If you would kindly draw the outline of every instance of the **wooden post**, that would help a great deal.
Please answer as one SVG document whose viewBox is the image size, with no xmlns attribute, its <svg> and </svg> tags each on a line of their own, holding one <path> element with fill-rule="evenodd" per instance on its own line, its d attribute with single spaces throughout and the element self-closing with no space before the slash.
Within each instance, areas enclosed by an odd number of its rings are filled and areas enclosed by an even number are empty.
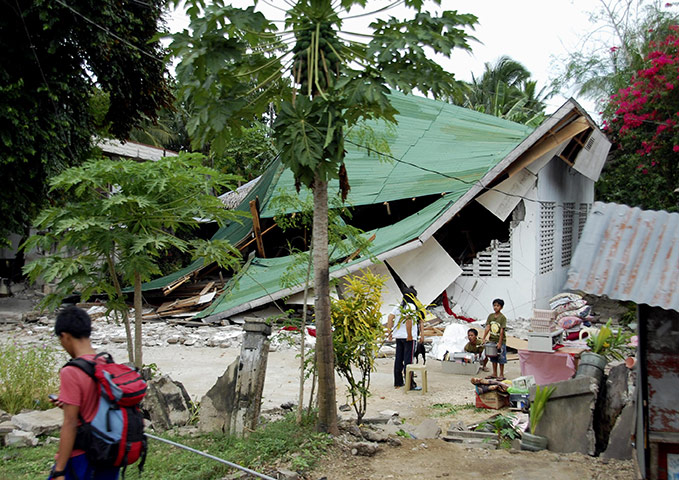
<svg viewBox="0 0 679 480">
<path fill-rule="evenodd" d="M 258 255 L 262 258 L 266 258 L 263 243 L 260 224 L 259 217 L 256 200 L 250 200 L 249 204 L 253 222 L 253 231 L 255 236 Z"/>
<path fill-rule="evenodd" d="M 246 318 L 246 322 L 243 328 L 245 332 L 241 348 L 240 361 L 236 391 L 235 411 L 231 417 L 230 433 L 246 435 L 257 427 L 259 417 L 261 410 L 261 403 L 267 364 L 269 348 L 269 336 L 271 332 L 271 326 L 267 324 L 265 319 L 255 318 Z"/>
</svg>

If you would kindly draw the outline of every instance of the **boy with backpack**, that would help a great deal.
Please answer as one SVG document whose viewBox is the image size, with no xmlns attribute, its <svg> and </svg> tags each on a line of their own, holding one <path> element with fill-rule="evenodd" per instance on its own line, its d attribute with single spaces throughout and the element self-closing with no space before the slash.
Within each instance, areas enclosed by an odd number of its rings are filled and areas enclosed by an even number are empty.
<svg viewBox="0 0 679 480">
<path fill-rule="evenodd" d="M 57 398 L 51 398 L 54 404 L 62 409 L 64 417 L 56 461 L 50 474 L 49 480 L 118 480 L 120 467 L 136 461 L 141 455 L 143 465 L 146 443 L 143 433 L 143 419 L 137 406 L 146 392 L 146 385 L 137 372 L 129 367 L 113 363 L 109 355 L 97 355 L 90 342 L 91 322 L 89 315 L 83 310 L 74 306 L 69 306 L 60 311 L 55 321 L 55 333 L 64 349 L 73 358 L 60 370 L 60 392 Z M 119 399 L 129 394 L 130 387 L 135 398 L 126 402 Z M 106 427 L 101 426 L 101 418 L 106 418 Z"/>
</svg>

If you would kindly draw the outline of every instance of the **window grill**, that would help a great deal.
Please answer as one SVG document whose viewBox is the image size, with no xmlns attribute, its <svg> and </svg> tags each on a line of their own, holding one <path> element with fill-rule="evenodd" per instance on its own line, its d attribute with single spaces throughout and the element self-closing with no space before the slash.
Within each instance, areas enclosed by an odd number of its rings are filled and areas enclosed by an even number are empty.
<svg viewBox="0 0 679 480">
<path fill-rule="evenodd" d="M 554 269 L 554 247 L 555 225 L 555 212 L 556 202 L 541 202 L 540 211 L 539 250 L 539 273 L 542 274 L 550 272 Z"/>
<path fill-rule="evenodd" d="M 511 276 L 511 240 L 508 242 L 500 242 L 497 240 L 492 240 L 490 246 L 482 252 L 478 253 L 471 263 L 462 264 L 462 276 L 495 277 L 507 277 Z"/>
<path fill-rule="evenodd" d="M 578 226 L 578 239 L 582 238 L 582 233 L 588 216 L 591 208 L 591 204 L 587 203 L 582 203 L 579 205 Z"/>
<path fill-rule="evenodd" d="M 569 265 L 572 257 L 573 245 L 573 226 L 575 203 L 573 202 L 564 202 L 563 206 L 562 231 L 562 246 L 561 265 L 565 267 Z"/>
</svg>

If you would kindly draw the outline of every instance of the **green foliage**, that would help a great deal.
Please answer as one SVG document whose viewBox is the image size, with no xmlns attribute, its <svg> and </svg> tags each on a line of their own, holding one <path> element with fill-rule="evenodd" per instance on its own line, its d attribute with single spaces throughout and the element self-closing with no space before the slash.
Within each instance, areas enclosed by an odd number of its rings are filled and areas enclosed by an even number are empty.
<svg viewBox="0 0 679 480">
<path fill-rule="evenodd" d="M 333 443 L 331 437 L 313 432 L 313 417 L 306 415 L 301 425 L 297 425 L 293 414 L 258 429 L 245 438 L 213 434 L 194 437 L 183 437 L 164 433 L 162 437 L 191 447 L 260 472 L 268 474 L 282 465 L 289 465 L 291 469 L 299 468 L 302 472 L 313 469 L 316 463 Z M 139 475 L 136 465 L 127 468 L 126 477 L 131 480 L 140 478 L 148 480 L 209 480 L 225 477 L 236 470 L 215 461 L 149 438 L 148 454 L 143 474 Z M 5 448 L 0 449 L 0 469 L 7 479 L 25 480 L 46 477 L 53 462 L 57 447 L 52 444 L 29 449 Z"/>
<path fill-rule="evenodd" d="M 84 301 L 93 293 L 105 292 L 112 298 L 117 297 L 108 261 L 115 258 L 115 268 L 126 285 L 133 284 L 135 274 L 140 274 L 143 282 L 160 273 L 157 263 L 163 252 L 170 247 L 194 252 L 194 256 L 217 262 L 226 267 L 234 265 L 239 254 L 225 241 L 186 240 L 176 236 L 175 232 L 198 227 L 197 218 L 210 218 L 222 225 L 236 214 L 224 209 L 219 199 L 209 194 L 214 185 L 227 185 L 233 180 L 201 165 L 202 157 L 196 154 L 182 154 L 178 157 L 169 157 L 156 162 L 115 161 L 106 159 L 96 159 L 66 171 L 51 180 L 52 189 L 61 191 L 68 199 L 64 205 L 47 208 L 36 219 L 36 228 L 42 232 L 31 237 L 24 247 L 29 251 L 36 248 L 55 253 L 29 263 L 23 270 L 33 280 L 41 276 L 48 282 L 55 282 L 58 290 L 45 299 L 45 305 L 55 307 L 67 295 L 79 291 Z"/>
<path fill-rule="evenodd" d="M 506 56 L 501 56 L 494 65 L 486 63 L 484 72 L 478 79 L 473 77 L 472 82 L 467 84 L 461 95 L 451 98 L 452 102 L 471 109 L 519 123 L 537 127 L 545 118 L 545 102 L 553 95 L 554 91 L 548 91 L 544 88 L 537 92 L 537 82 L 530 79 L 530 72 L 521 64 Z"/>
<path fill-rule="evenodd" d="M 448 403 L 437 403 L 432 405 L 432 409 L 436 410 L 435 416 L 439 417 L 455 415 L 463 411 L 470 410 L 477 412 L 484 412 L 487 410 L 482 408 L 478 408 L 473 404 L 469 403 L 460 405 L 455 405 Z"/>
<path fill-rule="evenodd" d="M 544 386 L 544 388 L 537 384 L 536 389 L 535 397 L 530 407 L 529 417 L 531 434 L 535 435 L 535 432 L 538 424 L 543 415 L 546 404 L 548 400 L 556 389 L 556 386 Z"/>
<path fill-rule="evenodd" d="M 155 39 L 165 2 L 161 0 L 151 0 L 142 3 L 105 0 L 101 2 L 77 2 L 72 8 L 63 2 L 20 0 L 9 5 L 0 19 L 0 45 L 3 55 L 0 71 L 0 165 L 3 172 L 3 187 L 0 193 L 0 241 L 9 233 L 27 231 L 33 218 L 48 200 L 54 200 L 55 196 L 49 195 L 47 182 L 49 177 L 85 160 L 90 152 L 92 135 L 101 131 L 123 140 L 143 116 L 155 120 L 158 108 L 170 105 L 172 98 L 168 85 L 162 47 Z"/>
<path fill-rule="evenodd" d="M 510 448 L 512 440 L 520 436 L 514 425 L 516 420 L 516 416 L 512 414 L 498 414 L 488 420 L 483 422 L 476 427 L 475 431 L 490 431 L 496 434 L 498 438 L 498 445 L 502 448 Z"/>
<path fill-rule="evenodd" d="M 0 408 L 11 414 L 19 413 L 23 409 L 37 409 L 42 410 L 52 408 L 52 405 L 47 396 L 58 392 L 59 384 L 59 369 L 65 361 L 59 351 L 52 346 L 23 346 L 8 343 L 0 346 Z"/>
<path fill-rule="evenodd" d="M 385 332 L 381 323 L 381 292 L 387 278 L 374 274 L 368 270 L 363 270 L 360 275 L 351 276 L 346 279 L 343 292 L 346 297 L 332 302 L 333 341 L 335 356 L 335 368 L 338 374 L 348 382 L 348 391 L 352 399 L 352 405 L 357 415 L 357 423 L 360 423 L 367 408 L 367 399 L 369 395 L 370 379 L 371 372 L 375 370 L 375 359 Z"/>
<path fill-rule="evenodd" d="M 602 101 L 628 84 L 634 72 L 641 67 L 643 60 L 649 51 L 649 42 L 663 37 L 667 34 L 669 25 L 677 23 L 678 16 L 672 9 L 674 5 L 667 2 L 655 0 L 607 0 L 599 2 L 589 13 L 592 29 L 589 34 L 582 36 L 578 44 L 566 58 L 561 58 L 555 63 L 559 68 L 555 71 L 553 85 L 558 89 L 575 86 L 579 94 L 591 99 Z"/>
<path fill-rule="evenodd" d="M 598 333 L 592 334 L 587 338 L 587 344 L 593 353 L 605 356 L 609 359 L 623 360 L 628 352 L 630 339 L 631 334 L 620 327 L 616 333 L 613 332 L 611 324 L 612 320 L 610 318 L 607 323 L 599 329 Z"/>
</svg>

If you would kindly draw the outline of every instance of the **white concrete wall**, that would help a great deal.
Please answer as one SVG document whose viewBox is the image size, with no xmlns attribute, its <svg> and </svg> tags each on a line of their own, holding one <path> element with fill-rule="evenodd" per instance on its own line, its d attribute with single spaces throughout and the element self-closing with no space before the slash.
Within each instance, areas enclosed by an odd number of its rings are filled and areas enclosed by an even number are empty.
<svg viewBox="0 0 679 480">
<path fill-rule="evenodd" d="M 492 310 L 492 299 L 501 298 L 506 302 L 503 312 L 509 319 L 520 318 L 531 318 L 533 308 L 548 308 L 547 300 L 563 289 L 568 267 L 561 267 L 561 259 L 563 215 L 563 202 L 574 202 L 578 209 L 580 203 L 592 203 L 594 182 L 579 174 L 558 158 L 554 158 L 539 172 L 537 184 L 527 193 L 523 202 L 525 209 L 525 216 L 523 220 L 511 223 L 511 277 L 460 277 L 446 289 L 449 298 L 456 303 L 455 312 L 484 321 Z M 554 270 L 545 274 L 539 275 L 539 248 L 540 206 L 538 200 L 556 202 L 554 244 Z M 577 242 L 578 216 L 576 213 L 574 221 L 573 253 Z M 475 227 L 484 228 L 480 225 Z"/>
<path fill-rule="evenodd" d="M 563 291 L 569 265 L 562 266 L 562 250 L 564 207 L 564 202 L 570 202 L 575 203 L 576 212 L 573 219 L 573 231 L 572 252 L 574 252 L 578 241 L 578 233 L 579 211 L 580 204 L 586 203 L 591 207 L 594 196 L 594 182 L 575 171 L 564 162 L 559 159 L 555 158 L 546 165 L 540 172 L 538 176 L 538 196 L 540 200 L 556 202 L 554 247 L 554 269 L 550 272 L 543 274 L 537 274 L 537 279 L 535 297 L 535 308 L 548 309 L 548 300 L 557 293 Z M 535 228 L 536 245 L 539 241 L 539 230 Z M 539 227 L 539 210 L 537 220 L 537 227 Z M 540 260 L 536 255 L 536 264 Z"/>
</svg>

